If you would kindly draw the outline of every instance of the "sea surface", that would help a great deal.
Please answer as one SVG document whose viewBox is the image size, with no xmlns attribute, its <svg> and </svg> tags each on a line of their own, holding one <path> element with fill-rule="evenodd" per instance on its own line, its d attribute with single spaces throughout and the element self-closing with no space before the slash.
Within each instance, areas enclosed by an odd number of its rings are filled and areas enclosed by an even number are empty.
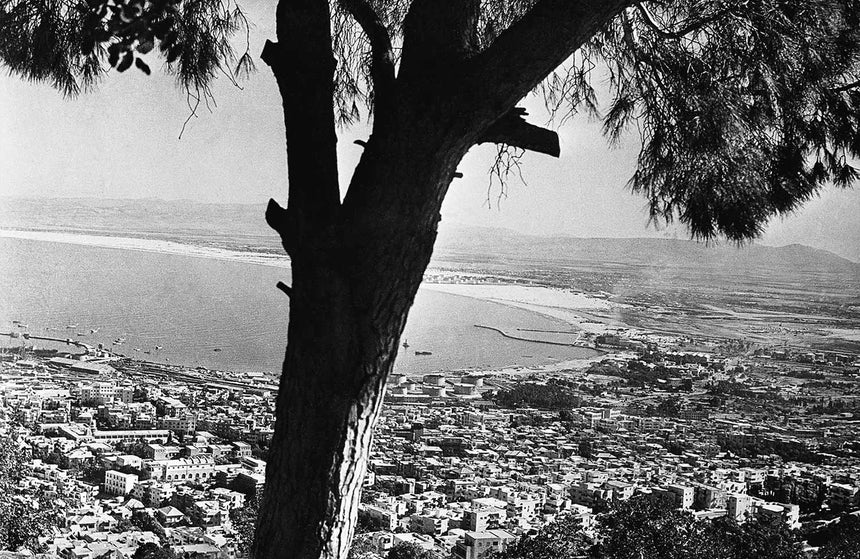
<svg viewBox="0 0 860 559">
<path fill-rule="evenodd" d="M 131 357 L 186 366 L 238 371 L 280 371 L 287 332 L 288 298 L 274 286 L 278 280 L 288 281 L 288 269 L 257 264 L 200 257 L 0 237 L 0 332 L 27 331 L 34 335 L 75 339 L 91 345 L 102 343 L 109 347 L 117 337 L 126 341 L 112 349 Z M 533 312 L 477 299 L 420 289 L 403 336 L 410 348 L 400 350 L 394 371 L 413 375 L 440 370 L 485 369 L 513 366 L 532 366 L 595 356 L 592 350 L 508 339 L 494 331 L 476 328 L 475 324 L 490 325 L 510 333 L 520 329 L 547 330 L 573 330 L 567 323 Z M 0 336 L 0 345 L 17 345 L 22 341 Z M 40 341 L 36 347 L 67 347 Z M 26 325 L 26 330 L 12 323 L 14 319 Z M 432 355 L 415 355 L 415 351 L 427 351 Z"/>
</svg>

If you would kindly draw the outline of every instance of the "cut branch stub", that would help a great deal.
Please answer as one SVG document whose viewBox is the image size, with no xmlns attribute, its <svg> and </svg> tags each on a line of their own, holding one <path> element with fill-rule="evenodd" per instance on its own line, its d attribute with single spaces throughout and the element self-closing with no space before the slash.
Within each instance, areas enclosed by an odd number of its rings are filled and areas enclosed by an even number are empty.
<svg viewBox="0 0 860 559">
<path fill-rule="evenodd" d="M 288 255 L 293 255 L 293 247 L 295 232 L 289 210 L 285 209 L 278 204 L 274 199 L 270 199 L 265 214 L 266 223 L 279 234 L 283 245 Z"/>
<path fill-rule="evenodd" d="M 292 288 L 281 281 L 278 281 L 276 285 L 277 288 L 283 292 L 289 297 L 292 297 Z"/>
<path fill-rule="evenodd" d="M 271 67 L 274 63 L 275 59 L 280 55 L 280 45 L 277 43 L 270 40 L 266 40 L 264 47 L 260 55 L 261 60 L 265 63 Z"/>
<path fill-rule="evenodd" d="M 527 114 L 524 108 L 515 107 L 489 127 L 479 139 L 477 143 L 494 143 L 503 144 L 556 157 L 560 156 L 560 148 L 558 134 L 551 130 L 528 123 L 523 116 Z"/>
</svg>

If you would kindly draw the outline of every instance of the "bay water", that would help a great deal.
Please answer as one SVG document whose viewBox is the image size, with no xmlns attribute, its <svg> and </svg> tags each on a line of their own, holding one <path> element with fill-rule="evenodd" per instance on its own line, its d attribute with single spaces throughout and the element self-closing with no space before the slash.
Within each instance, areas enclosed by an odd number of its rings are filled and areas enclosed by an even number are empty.
<svg viewBox="0 0 860 559">
<path fill-rule="evenodd" d="M 101 343 L 131 357 L 185 366 L 238 371 L 280 371 L 285 346 L 289 299 L 274 286 L 280 280 L 289 283 L 289 269 L 221 259 L 0 237 L 0 332 L 21 331 L 58 338 L 71 338 L 93 345 Z M 404 335 L 410 347 L 401 348 L 394 371 L 409 374 L 445 371 L 539 365 L 594 356 L 592 350 L 509 339 L 494 331 L 475 327 L 478 323 L 511 332 L 521 329 L 546 330 L 571 330 L 567 323 L 533 312 L 483 300 L 436 292 L 430 286 L 419 289 Z M 18 345 L 21 340 L 0 336 L 0 345 Z M 110 345 L 118 338 L 126 339 L 122 345 Z M 36 347 L 59 347 L 39 342 Z M 26 330 L 11 321 L 21 321 Z"/>
</svg>

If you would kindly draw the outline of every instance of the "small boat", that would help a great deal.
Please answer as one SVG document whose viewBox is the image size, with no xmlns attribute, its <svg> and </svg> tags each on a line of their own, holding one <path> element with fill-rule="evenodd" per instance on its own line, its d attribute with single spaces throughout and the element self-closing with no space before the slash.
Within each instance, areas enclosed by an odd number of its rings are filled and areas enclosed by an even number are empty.
<svg viewBox="0 0 860 559">
<path fill-rule="evenodd" d="M 221 348 L 214 348 L 213 351 L 218 352 L 222 351 L 221 350 Z"/>
<path fill-rule="evenodd" d="M 77 336 L 81 336 L 81 337 L 86 335 L 86 333 L 84 332 L 76 332 Z"/>
<path fill-rule="evenodd" d="M 415 351 L 415 355 L 420 356 L 432 355 L 432 352 L 428 351 Z"/>
<path fill-rule="evenodd" d="M 26 324 L 20 323 L 21 322 L 17 323 L 18 328 L 27 329 L 30 327 Z"/>
<path fill-rule="evenodd" d="M 74 323 L 76 324 L 71 324 L 67 325 L 66 329 L 73 329 L 78 327 L 78 323 Z"/>
<path fill-rule="evenodd" d="M 137 351 L 137 352 L 141 351 L 141 348 L 133 348 L 133 351 Z"/>
<path fill-rule="evenodd" d="M 163 346 L 157 345 L 155 346 L 155 350 L 159 350 L 163 349 Z"/>
<path fill-rule="evenodd" d="M 90 333 L 96 333 L 100 330 L 97 328 L 93 329 L 90 329 Z"/>
</svg>

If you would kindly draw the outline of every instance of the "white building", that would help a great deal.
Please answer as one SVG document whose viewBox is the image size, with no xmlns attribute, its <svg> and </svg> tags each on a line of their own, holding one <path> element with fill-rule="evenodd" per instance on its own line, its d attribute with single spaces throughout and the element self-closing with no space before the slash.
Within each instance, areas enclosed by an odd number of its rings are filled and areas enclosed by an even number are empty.
<svg viewBox="0 0 860 559">
<path fill-rule="evenodd" d="M 109 494 L 114 495 L 126 495 L 130 493 L 138 480 L 137 474 L 127 474 L 114 470 L 110 470 L 105 473 L 104 491 Z"/>
<path fill-rule="evenodd" d="M 215 465 L 212 456 L 197 456 L 172 460 L 153 460 L 145 462 L 145 467 L 150 474 L 150 478 L 163 481 L 201 483 L 208 480 L 215 474 Z"/>
<path fill-rule="evenodd" d="M 749 495 L 740 493 L 731 493 L 727 499 L 727 513 L 730 518 L 737 522 L 741 523 L 745 521 L 751 505 L 751 498 Z"/>
</svg>

